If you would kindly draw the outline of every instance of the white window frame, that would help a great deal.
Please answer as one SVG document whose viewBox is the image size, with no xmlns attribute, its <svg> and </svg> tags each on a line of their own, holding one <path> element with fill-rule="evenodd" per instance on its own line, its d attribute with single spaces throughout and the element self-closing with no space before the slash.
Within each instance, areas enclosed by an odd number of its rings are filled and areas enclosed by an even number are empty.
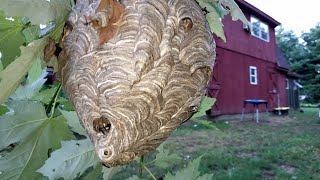
<svg viewBox="0 0 320 180">
<path fill-rule="evenodd" d="M 254 17 L 256 16 L 251 16 L 250 18 L 251 28 L 252 26 L 251 35 L 263 40 L 267 42 L 271 41 L 270 40 L 270 37 L 269 28 L 268 24 L 267 24 L 263 22 L 258 18 Z M 254 23 L 253 25 L 252 21 L 254 19 L 259 22 L 259 24 L 263 25 L 267 27 L 267 32 L 266 30 L 267 36 L 266 40 L 264 37 L 263 39 L 262 33 L 262 29 L 264 29 L 259 26 L 260 27 L 256 27 L 258 26 L 254 27 Z M 259 35 L 254 34 L 253 28 L 254 28 L 258 28 L 259 30 Z"/>
<path fill-rule="evenodd" d="M 286 87 L 287 91 L 289 88 L 289 80 L 287 79 L 285 79 Z"/>
<path fill-rule="evenodd" d="M 253 85 L 257 85 L 258 83 L 257 71 L 257 67 L 255 66 L 250 66 L 249 69 L 249 76 L 250 84 Z M 254 70 L 253 73 L 254 71 L 253 75 L 251 72 L 252 72 L 252 70 Z M 254 78 L 254 81 L 252 81 L 252 78 Z"/>
</svg>

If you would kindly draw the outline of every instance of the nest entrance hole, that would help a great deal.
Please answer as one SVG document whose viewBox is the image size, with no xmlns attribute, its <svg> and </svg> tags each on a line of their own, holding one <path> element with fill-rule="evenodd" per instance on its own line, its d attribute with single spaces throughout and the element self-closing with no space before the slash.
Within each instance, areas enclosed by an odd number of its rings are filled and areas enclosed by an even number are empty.
<svg viewBox="0 0 320 180">
<path fill-rule="evenodd" d="M 95 119 L 93 122 L 93 127 L 96 132 L 99 133 L 101 132 L 102 133 L 105 135 L 106 135 L 110 132 L 111 128 L 111 124 L 110 121 L 105 118 L 101 117 L 99 119 Z"/>
</svg>

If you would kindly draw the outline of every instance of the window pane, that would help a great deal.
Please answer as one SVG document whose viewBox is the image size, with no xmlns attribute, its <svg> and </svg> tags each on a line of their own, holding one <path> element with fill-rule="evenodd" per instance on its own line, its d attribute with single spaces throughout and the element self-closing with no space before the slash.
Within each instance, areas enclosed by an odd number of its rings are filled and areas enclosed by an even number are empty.
<svg viewBox="0 0 320 180">
<path fill-rule="evenodd" d="M 268 26 L 264 23 L 260 23 L 260 27 L 262 31 L 268 32 Z"/>
<path fill-rule="evenodd" d="M 269 40 L 268 37 L 268 33 L 263 31 L 261 33 L 261 38 L 267 41 Z"/>
<path fill-rule="evenodd" d="M 251 68 L 253 69 L 250 69 L 251 72 L 250 73 L 251 75 L 255 75 L 255 69 Z"/>
<path fill-rule="evenodd" d="M 268 33 L 268 26 L 265 24 L 263 23 L 262 22 L 260 27 L 261 29 L 261 38 L 265 40 L 269 40 Z"/>
<path fill-rule="evenodd" d="M 250 20 L 252 27 L 252 35 L 254 35 L 258 37 L 260 37 L 260 24 L 259 20 L 254 17 L 251 16 Z"/>
<path fill-rule="evenodd" d="M 259 23 L 259 20 L 252 16 L 250 18 L 250 23 L 251 21 L 252 25 L 255 23 Z"/>
<path fill-rule="evenodd" d="M 269 41 L 269 33 L 268 26 L 267 24 L 262 22 L 258 19 L 252 16 L 251 16 L 250 20 L 252 25 L 252 29 L 251 34 L 264 40 Z"/>
<path fill-rule="evenodd" d="M 251 83 L 255 84 L 256 83 L 256 79 L 255 76 L 251 76 Z"/>
<path fill-rule="evenodd" d="M 258 37 L 260 37 L 260 31 L 259 33 L 260 29 L 258 27 L 254 26 L 252 26 L 252 34 Z"/>
</svg>

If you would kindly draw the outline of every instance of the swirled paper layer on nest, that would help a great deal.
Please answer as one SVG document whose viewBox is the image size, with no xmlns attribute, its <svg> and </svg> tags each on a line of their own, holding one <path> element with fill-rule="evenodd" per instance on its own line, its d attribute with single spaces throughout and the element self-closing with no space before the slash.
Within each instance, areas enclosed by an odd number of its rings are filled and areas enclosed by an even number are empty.
<svg viewBox="0 0 320 180">
<path fill-rule="evenodd" d="M 78 0 L 68 20 L 63 41 L 64 49 L 59 58 L 59 66 L 63 89 L 74 106 L 81 122 L 88 134 L 98 155 L 105 165 L 112 166 L 128 164 L 137 156 L 142 155 L 158 147 L 172 132 L 179 125 L 190 118 L 195 111 L 205 93 L 208 82 L 211 76 L 212 68 L 215 57 L 215 44 L 203 13 L 197 3 L 192 0 L 124 0 L 119 3 L 112 0 L 103 0 L 103 2 L 92 0 Z"/>
</svg>

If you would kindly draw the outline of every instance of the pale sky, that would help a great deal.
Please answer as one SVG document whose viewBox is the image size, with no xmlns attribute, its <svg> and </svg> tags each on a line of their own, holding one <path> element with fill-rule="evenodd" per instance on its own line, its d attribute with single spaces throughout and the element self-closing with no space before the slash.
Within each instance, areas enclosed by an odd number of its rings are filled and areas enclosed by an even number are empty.
<svg viewBox="0 0 320 180">
<path fill-rule="evenodd" d="M 320 1 L 318 0 L 261 0 L 246 0 L 246 1 L 264 12 L 276 20 L 281 23 L 285 30 L 293 30 L 299 37 L 302 31 L 308 32 L 310 28 L 315 27 L 318 22 L 320 22 Z"/>
</svg>

